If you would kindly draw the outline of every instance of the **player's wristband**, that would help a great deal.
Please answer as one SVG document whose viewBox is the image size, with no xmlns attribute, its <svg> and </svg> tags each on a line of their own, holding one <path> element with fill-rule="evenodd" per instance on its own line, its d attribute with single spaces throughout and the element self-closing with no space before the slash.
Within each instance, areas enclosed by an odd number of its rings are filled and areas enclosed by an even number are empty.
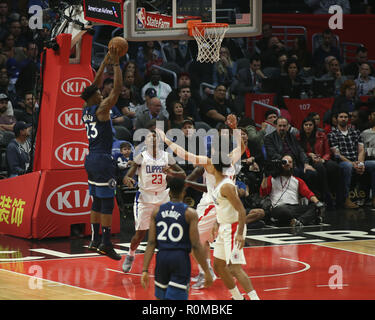
<svg viewBox="0 0 375 320">
<path fill-rule="evenodd" d="M 148 270 L 143 270 L 142 273 L 144 272 L 148 273 Z"/>
</svg>

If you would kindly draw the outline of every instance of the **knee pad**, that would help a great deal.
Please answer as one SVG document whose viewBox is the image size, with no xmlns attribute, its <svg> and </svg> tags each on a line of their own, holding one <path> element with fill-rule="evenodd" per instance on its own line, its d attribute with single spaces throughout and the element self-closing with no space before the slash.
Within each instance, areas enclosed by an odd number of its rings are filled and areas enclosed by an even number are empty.
<svg viewBox="0 0 375 320">
<path fill-rule="evenodd" d="M 96 197 L 97 196 L 93 196 L 92 210 L 96 212 L 101 212 L 101 199 Z"/>
<path fill-rule="evenodd" d="M 114 206 L 114 198 L 102 198 L 101 201 L 101 211 L 99 211 L 103 214 L 112 214 Z"/>
</svg>

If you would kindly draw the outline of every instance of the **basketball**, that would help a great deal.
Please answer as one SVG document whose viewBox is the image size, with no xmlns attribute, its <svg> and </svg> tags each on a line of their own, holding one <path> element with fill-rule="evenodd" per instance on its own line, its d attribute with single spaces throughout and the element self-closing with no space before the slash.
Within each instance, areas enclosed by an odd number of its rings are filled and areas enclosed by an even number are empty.
<svg viewBox="0 0 375 320">
<path fill-rule="evenodd" d="M 108 48 L 113 47 L 119 48 L 119 56 L 121 57 L 125 55 L 127 53 L 128 49 L 128 41 L 123 38 L 118 36 L 111 39 L 108 44 Z"/>
</svg>

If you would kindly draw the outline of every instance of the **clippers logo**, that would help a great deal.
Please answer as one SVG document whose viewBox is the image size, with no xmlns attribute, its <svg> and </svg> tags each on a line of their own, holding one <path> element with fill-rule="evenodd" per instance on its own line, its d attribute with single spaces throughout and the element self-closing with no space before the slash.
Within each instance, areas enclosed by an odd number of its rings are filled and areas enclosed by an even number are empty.
<svg viewBox="0 0 375 320">
<path fill-rule="evenodd" d="M 68 216 L 72 216 L 85 215 L 90 214 L 91 206 L 92 201 L 89 193 L 88 186 L 87 182 L 72 182 L 60 186 L 54 189 L 49 195 L 46 201 L 46 206 L 48 210 L 55 214 L 59 215 Z"/>
<path fill-rule="evenodd" d="M 75 168 L 80 167 L 84 167 L 84 161 L 86 156 L 89 152 L 88 147 L 88 143 L 80 142 L 70 142 L 63 144 L 55 149 L 55 156 L 58 161 L 64 165 Z"/>
<path fill-rule="evenodd" d="M 137 21 L 137 27 L 140 28 L 145 28 L 146 26 L 146 12 L 145 8 L 141 7 L 143 8 L 137 8 L 137 15 L 136 13 Z"/>
<path fill-rule="evenodd" d="M 61 88 L 62 92 L 67 95 L 73 97 L 80 97 L 80 96 L 84 89 L 92 84 L 93 83 L 89 80 L 85 78 L 79 77 L 74 77 L 76 78 L 71 78 L 66 80 L 62 83 Z"/>
<path fill-rule="evenodd" d="M 74 131 L 81 131 L 85 130 L 85 127 L 81 119 L 82 109 L 83 108 L 71 108 L 66 110 L 65 110 L 59 115 L 57 119 L 59 124 L 66 129 Z"/>
</svg>

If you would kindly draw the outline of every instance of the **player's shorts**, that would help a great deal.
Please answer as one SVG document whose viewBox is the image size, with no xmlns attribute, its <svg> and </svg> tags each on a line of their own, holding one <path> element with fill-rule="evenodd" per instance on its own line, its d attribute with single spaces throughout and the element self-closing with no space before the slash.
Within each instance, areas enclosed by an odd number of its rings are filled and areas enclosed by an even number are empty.
<svg viewBox="0 0 375 320">
<path fill-rule="evenodd" d="M 228 264 L 246 264 L 246 260 L 244 254 L 243 249 L 238 249 L 235 243 L 235 237 L 237 233 L 238 226 L 238 222 L 231 224 L 222 224 L 219 226 L 218 235 L 214 244 L 214 257 L 223 260 Z M 245 224 L 243 234 L 244 238 L 246 234 L 246 226 Z"/>
<path fill-rule="evenodd" d="M 214 204 L 204 205 L 199 205 L 199 203 L 196 210 L 199 218 L 198 219 L 198 230 L 201 244 L 202 243 L 206 243 L 204 242 L 209 241 L 211 244 L 214 240 L 212 236 L 212 229 L 214 226 L 216 222 L 216 209 Z"/>
<path fill-rule="evenodd" d="M 153 203 L 145 202 L 142 201 L 143 199 L 141 191 L 137 191 L 135 198 L 133 209 L 134 215 L 135 226 L 135 230 L 148 230 L 149 228 L 151 216 L 154 209 L 165 203 L 169 201 L 169 193 L 163 193 L 162 197 L 156 198 L 157 202 Z"/>
<path fill-rule="evenodd" d="M 155 296 L 160 299 L 165 300 L 187 300 L 188 298 L 189 287 L 191 272 L 191 266 L 189 252 L 184 250 L 160 250 L 156 255 L 155 278 Z"/>
<path fill-rule="evenodd" d="M 99 198 L 109 198 L 114 197 L 115 193 L 116 185 L 116 163 L 112 156 L 109 154 L 93 153 L 89 153 L 86 158 L 85 163 L 85 167 L 88 177 L 88 182 L 90 195 L 95 196 Z"/>
</svg>

